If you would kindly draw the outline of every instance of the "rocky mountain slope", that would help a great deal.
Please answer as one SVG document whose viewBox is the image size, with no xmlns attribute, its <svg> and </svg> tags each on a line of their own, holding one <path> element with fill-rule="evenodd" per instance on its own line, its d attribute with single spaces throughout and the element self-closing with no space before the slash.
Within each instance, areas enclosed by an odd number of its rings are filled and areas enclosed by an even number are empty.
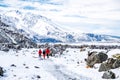
<svg viewBox="0 0 120 80">
<path fill-rule="evenodd" d="M 0 50 L 5 50 L 6 51 L 10 49 L 10 48 L 17 49 L 23 48 L 27 47 L 25 48 L 30 47 L 35 47 L 38 45 L 35 43 L 27 37 L 20 33 L 18 29 L 7 24 L 1 21 L 1 17 L 0 19 Z"/>
<path fill-rule="evenodd" d="M 41 14 L 35 14 L 28 12 L 23 12 L 16 10 L 10 10 L 12 11 L 8 11 L 1 13 L 1 18 L 2 22 L 3 22 L 11 26 L 13 26 L 17 29 L 23 34 L 29 37 L 32 41 L 37 42 L 81 42 L 85 41 L 90 42 L 90 41 L 109 42 L 118 42 L 120 41 L 120 37 L 116 36 L 104 35 L 100 35 L 89 33 L 77 33 L 73 31 L 74 32 L 70 32 L 67 30 L 63 29 L 58 25 L 57 25 L 52 21 L 49 19 L 45 17 L 40 15 Z"/>
</svg>

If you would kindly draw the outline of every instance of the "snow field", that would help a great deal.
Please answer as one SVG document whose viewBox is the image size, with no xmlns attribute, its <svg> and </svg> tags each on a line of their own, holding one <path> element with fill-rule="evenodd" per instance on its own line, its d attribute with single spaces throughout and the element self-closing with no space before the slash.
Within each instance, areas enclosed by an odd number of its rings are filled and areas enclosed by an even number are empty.
<svg viewBox="0 0 120 80">
<path fill-rule="evenodd" d="M 96 64 L 95 67 L 97 68 L 86 68 L 86 64 L 84 60 L 87 56 L 87 50 L 85 51 L 80 52 L 80 50 L 78 49 L 73 48 L 68 48 L 67 50 L 62 53 L 64 54 L 59 56 L 53 57 L 48 58 L 50 59 L 41 60 L 38 56 L 38 49 L 23 49 L 19 51 L 16 53 L 15 51 L 11 50 L 8 52 L 6 52 L 0 51 L 0 66 L 4 68 L 5 70 L 5 72 L 4 77 L 0 77 L 0 80 L 106 80 L 101 78 L 103 74 L 103 72 L 98 72 L 98 71 L 100 64 Z M 116 53 L 119 53 L 120 51 L 119 49 L 115 49 L 108 52 L 109 57 L 112 57 L 110 56 Z M 120 76 L 120 70 L 119 68 L 111 70 L 118 76 Z M 118 79 L 113 79 L 116 80 L 120 80 L 120 77 L 116 78 Z M 99 51 L 104 51 L 102 50 L 96 50 Z"/>
</svg>

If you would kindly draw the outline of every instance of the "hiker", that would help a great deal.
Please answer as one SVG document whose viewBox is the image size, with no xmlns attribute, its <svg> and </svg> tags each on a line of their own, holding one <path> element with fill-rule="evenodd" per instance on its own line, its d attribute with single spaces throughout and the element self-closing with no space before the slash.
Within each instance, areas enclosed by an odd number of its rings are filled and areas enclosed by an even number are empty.
<svg viewBox="0 0 120 80">
<path fill-rule="evenodd" d="M 49 47 L 48 47 L 45 52 L 46 52 L 47 58 L 49 58 L 50 51 Z"/>
<path fill-rule="evenodd" d="M 43 49 L 43 57 L 45 60 L 46 53 L 45 49 L 44 51 Z"/>
<path fill-rule="evenodd" d="M 42 50 L 40 48 L 38 52 L 40 58 L 41 58 Z"/>
</svg>

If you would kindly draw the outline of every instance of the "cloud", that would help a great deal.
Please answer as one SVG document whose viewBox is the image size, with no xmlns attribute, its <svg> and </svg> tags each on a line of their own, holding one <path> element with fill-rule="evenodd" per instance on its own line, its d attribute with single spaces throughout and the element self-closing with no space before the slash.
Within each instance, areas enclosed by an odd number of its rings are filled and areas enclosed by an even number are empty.
<svg viewBox="0 0 120 80">
<path fill-rule="evenodd" d="M 104 33 L 111 34 L 120 35 L 120 27 L 119 29 L 120 23 L 120 10 L 119 3 L 120 5 L 120 0 L 1 0 L 0 3 L 0 8 L 10 9 L 10 8 L 13 9 L 13 8 L 16 9 L 21 10 L 19 9 L 25 10 L 23 9 L 30 11 L 34 13 L 38 13 L 51 19 L 58 24 L 62 26 L 67 28 L 71 28 L 71 30 L 79 31 L 80 29 L 80 32 L 89 32 L 100 33 Z M 9 7 L 9 8 L 5 8 L 5 7 Z"/>
</svg>

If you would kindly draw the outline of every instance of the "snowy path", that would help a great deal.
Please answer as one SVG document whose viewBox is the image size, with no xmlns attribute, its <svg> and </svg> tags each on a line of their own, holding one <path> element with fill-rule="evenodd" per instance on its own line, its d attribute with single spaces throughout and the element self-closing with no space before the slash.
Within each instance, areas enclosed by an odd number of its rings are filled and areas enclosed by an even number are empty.
<svg viewBox="0 0 120 80">
<path fill-rule="evenodd" d="M 55 64 L 52 60 L 49 59 L 49 61 L 48 59 L 45 65 L 43 60 L 43 66 L 45 70 L 51 74 L 58 80 L 91 80 L 91 79 L 77 74 L 67 70 L 63 65 L 59 65 Z"/>
</svg>

